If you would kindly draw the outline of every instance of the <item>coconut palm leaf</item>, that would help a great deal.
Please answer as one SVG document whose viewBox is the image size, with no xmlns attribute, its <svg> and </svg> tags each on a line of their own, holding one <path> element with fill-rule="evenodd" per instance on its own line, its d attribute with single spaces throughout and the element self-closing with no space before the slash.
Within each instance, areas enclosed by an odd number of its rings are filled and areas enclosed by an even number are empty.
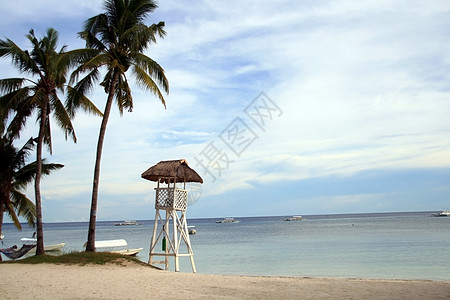
<svg viewBox="0 0 450 300">
<path fill-rule="evenodd" d="M 33 202 L 29 199 L 27 197 L 24 193 L 22 193 L 17 190 L 13 190 L 12 192 L 11 190 L 11 200 L 12 206 L 15 207 L 16 212 L 17 210 L 17 215 L 23 217 L 27 222 L 30 227 L 35 227 L 36 213 L 36 208 Z M 11 212 L 9 215 L 12 217 Z"/>
</svg>

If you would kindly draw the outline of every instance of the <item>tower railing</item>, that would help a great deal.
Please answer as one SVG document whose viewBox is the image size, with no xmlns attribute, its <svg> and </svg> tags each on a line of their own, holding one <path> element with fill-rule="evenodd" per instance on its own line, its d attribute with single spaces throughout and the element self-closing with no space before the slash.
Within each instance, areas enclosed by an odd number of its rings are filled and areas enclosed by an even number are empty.
<svg viewBox="0 0 450 300">
<path fill-rule="evenodd" d="M 187 207 L 188 197 L 188 192 L 187 190 L 170 187 L 164 188 L 159 187 L 155 188 L 156 192 L 155 209 L 170 210 L 182 211 L 186 211 Z"/>
</svg>

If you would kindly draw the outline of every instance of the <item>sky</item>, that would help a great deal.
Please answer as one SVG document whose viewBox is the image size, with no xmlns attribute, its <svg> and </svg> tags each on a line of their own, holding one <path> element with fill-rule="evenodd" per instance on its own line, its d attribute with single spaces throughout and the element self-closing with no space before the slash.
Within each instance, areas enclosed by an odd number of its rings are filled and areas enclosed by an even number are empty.
<svg viewBox="0 0 450 300">
<path fill-rule="evenodd" d="M 188 218 L 357 213 L 410 211 L 435 211 L 450 209 L 450 2 L 409 0 L 325 1 L 233 1 L 206 0 L 182 1 L 158 1 L 158 8 L 146 21 L 147 25 L 165 20 L 167 35 L 144 52 L 164 68 L 170 83 L 170 93 L 166 97 L 167 109 L 151 94 L 140 89 L 130 79 L 135 106 L 133 112 L 120 115 L 115 106 L 108 125 L 102 160 L 97 220 L 138 220 L 154 218 L 154 183 L 140 177 L 145 170 L 163 160 L 186 159 L 205 181 L 202 185 L 188 185 L 192 200 L 187 212 Z M 64 164 L 64 168 L 42 179 L 43 218 L 45 222 L 88 221 L 96 146 L 101 118 L 79 112 L 73 122 L 79 142 L 66 141 L 63 133 L 53 121 L 53 155 L 45 153 L 47 161 Z M 69 50 L 84 47 L 84 43 L 77 35 L 86 19 L 103 12 L 102 1 L 84 0 L 2 1 L 0 8 L 0 39 L 10 38 L 24 49 L 29 47 L 25 35 L 33 28 L 37 37 L 43 37 L 47 28 L 54 27 L 60 34 L 60 46 L 67 45 Z M 12 68 L 10 58 L 0 60 L 0 78 L 21 76 Z M 106 95 L 99 86 L 89 97 L 103 111 Z M 22 139 L 37 135 L 36 119 L 30 119 Z M 32 184 L 26 194 L 34 200 Z"/>
</svg>

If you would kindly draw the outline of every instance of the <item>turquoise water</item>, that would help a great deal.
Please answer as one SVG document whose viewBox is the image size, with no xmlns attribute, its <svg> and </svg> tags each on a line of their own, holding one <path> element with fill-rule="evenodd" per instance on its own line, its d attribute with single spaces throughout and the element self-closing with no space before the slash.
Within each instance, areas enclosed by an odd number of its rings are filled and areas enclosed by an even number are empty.
<svg viewBox="0 0 450 300">
<path fill-rule="evenodd" d="M 216 224 L 214 219 L 190 219 L 188 225 L 195 225 L 198 233 L 190 236 L 198 273 L 214 274 L 280 276 L 343 277 L 374 278 L 450 280 L 449 264 L 450 260 L 450 218 L 431 217 L 431 212 L 410 213 L 331 215 L 304 216 L 303 221 L 283 222 L 284 216 L 268 217 L 236 218 L 240 223 Z M 139 226 L 114 226 L 114 222 L 99 222 L 97 226 L 97 240 L 125 238 L 130 248 L 144 248 L 137 257 L 141 260 L 147 262 L 150 241 L 153 227 L 153 220 L 143 220 Z M 45 244 L 65 242 L 64 252 L 79 251 L 86 240 L 88 223 L 48 223 L 44 225 Z M 11 224 L 5 224 L 3 229 L 5 245 L 20 244 L 20 237 L 30 237 L 34 231 L 27 228 L 20 232 L 14 229 Z M 188 258 L 180 258 L 181 272 L 192 272 Z M 171 270 L 173 270 L 173 260 L 171 260 Z"/>
</svg>

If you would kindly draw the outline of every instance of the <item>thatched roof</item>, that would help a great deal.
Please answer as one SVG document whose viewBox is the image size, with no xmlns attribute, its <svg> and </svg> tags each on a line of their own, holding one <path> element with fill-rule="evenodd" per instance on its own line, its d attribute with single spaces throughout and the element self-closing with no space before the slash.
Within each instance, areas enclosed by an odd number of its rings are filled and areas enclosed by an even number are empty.
<svg viewBox="0 0 450 300">
<path fill-rule="evenodd" d="M 203 179 L 192 169 L 188 165 L 187 161 L 183 159 L 177 160 L 162 161 L 151 167 L 140 175 L 142 178 L 153 181 L 158 181 L 162 177 L 176 177 L 177 182 L 198 182 L 203 183 Z"/>
</svg>

